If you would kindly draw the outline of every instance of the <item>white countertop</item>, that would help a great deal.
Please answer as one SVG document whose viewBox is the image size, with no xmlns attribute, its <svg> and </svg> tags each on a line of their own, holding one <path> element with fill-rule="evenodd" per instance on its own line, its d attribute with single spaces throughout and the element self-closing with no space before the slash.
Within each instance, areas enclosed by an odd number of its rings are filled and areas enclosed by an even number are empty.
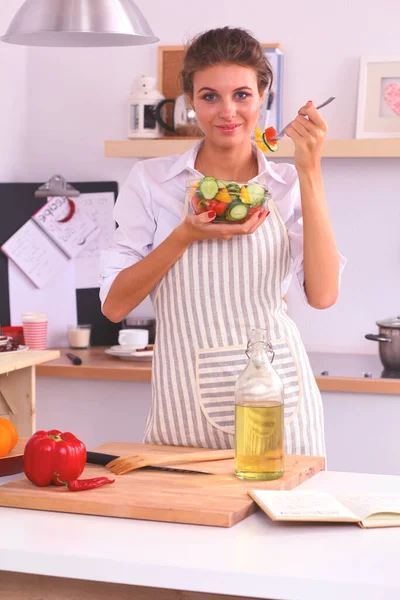
<svg viewBox="0 0 400 600">
<path fill-rule="evenodd" d="M 260 511 L 230 529 L 45 512 L 19 509 L 0 508 L 0 570 L 154 587 L 282 600 L 396 600 L 400 597 L 399 557 L 400 528 L 393 528 L 365 530 L 353 524 L 294 524 L 273 522 Z M 400 476 L 322 472 L 301 485 L 301 489 L 313 489 L 335 493 L 353 491 L 400 493 Z M 12 480 L 4 477 L 0 483 Z"/>
</svg>

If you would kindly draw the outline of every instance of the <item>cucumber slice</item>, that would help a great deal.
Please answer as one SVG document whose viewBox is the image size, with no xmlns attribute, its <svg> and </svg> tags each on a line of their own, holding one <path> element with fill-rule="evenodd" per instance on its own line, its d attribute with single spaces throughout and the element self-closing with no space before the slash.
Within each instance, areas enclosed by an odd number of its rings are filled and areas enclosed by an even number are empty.
<svg viewBox="0 0 400 600">
<path fill-rule="evenodd" d="M 228 186 L 229 182 L 227 181 L 221 180 L 217 180 L 217 182 L 220 190 L 221 189 L 226 188 Z"/>
<path fill-rule="evenodd" d="M 265 190 L 260 184 L 256 183 L 252 183 L 247 186 L 247 190 L 250 196 L 251 201 L 250 203 L 252 207 L 254 207 L 262 204 L 265 198 Z"/>
<path fill-rule="evenodd" d="M 232 205 L 228 205 L 227 213 L 226 216 L 227 220 L 232 221 L 239 221 L 246 218 L 246 217 L 248 213 L 248 206 L 244 204 L 240 203 L 236 203 Z"/>
<path fill-rule="evenodd" d="M 268 147 L 270 151 L 275 152 L 279 149 L 279 142 L 277 141 L 268 141 L 266 137 L 263 133 L 262 140 L 267 147 Z"/>
<path fill-rule="evenodd" d="M 239 185 L 235 183 L 230 182 L 226 187 L 226 188 L 234 201 L 235 200 L 239 198 L 240 193 L 240 189 L 241 189 Z"/>
<path fill-rule="evenodd" d="M 215 197 L 219 190 L 218 181 L 213 177 L 205 176 L 199 183 L 199 189 L 205 199 L 211 200 Z"/>
</svg>

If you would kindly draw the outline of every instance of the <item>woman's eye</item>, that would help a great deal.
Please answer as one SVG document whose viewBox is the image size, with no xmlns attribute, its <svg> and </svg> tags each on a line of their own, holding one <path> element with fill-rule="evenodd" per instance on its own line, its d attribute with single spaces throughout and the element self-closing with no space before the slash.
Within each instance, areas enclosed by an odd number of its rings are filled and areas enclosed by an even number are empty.
<svg viewBox="0 0 400 600">
<path fill-rule="evenodd" d="M 204 94 L 203 99 L 207 101 L 211 101 L 215 100 L 216 96 L 214 93 L 210 93 L 205 95 Z"/>
<path fill-rule="evenodd" d="M 236 95 L 237 98 L 240 99 L 245 99 L 250 95 L 246 92 L 242 91 L 243 92 L 238 92 Z"/>
</svg>

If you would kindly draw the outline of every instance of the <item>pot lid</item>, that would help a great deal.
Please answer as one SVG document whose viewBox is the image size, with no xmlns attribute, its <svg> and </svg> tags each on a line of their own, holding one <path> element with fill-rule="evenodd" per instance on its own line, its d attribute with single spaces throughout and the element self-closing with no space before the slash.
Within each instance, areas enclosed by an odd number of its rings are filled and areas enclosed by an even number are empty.
<svg viewBox="0 0 400 600">
<path fill-rule="evenodd" d="M 386 319 L 379 321 L 376 322 L 377 325 L 383 327 L 393 328 L 400 329 L 400 316 L 396 316 L 394 317 L 390 317 Z"/>
</svg>

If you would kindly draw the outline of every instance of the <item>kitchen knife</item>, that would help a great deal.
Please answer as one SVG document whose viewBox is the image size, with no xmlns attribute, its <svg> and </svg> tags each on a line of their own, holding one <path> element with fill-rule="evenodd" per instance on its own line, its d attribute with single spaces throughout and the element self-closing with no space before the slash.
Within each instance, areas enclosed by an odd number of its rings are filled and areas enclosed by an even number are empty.
<svg viewBox="0 0 400 600">
<path fill-rule="evenodd" d="M 87 451 L 87 457 L 86 461 L 87 463 L 105 466 L 110 462 L 115 459 L 120 458 L 119 456 L 90 451 Z M 179 473 L 198 474 L 206 474 L 211 475 L 214 474 L 205 470 L 194 470 L 181 468 L 177 467 L 157 466 L 147 466 L 140 469 L 141 470 L 154 470 L 175 472 Z"/>
</svg>

